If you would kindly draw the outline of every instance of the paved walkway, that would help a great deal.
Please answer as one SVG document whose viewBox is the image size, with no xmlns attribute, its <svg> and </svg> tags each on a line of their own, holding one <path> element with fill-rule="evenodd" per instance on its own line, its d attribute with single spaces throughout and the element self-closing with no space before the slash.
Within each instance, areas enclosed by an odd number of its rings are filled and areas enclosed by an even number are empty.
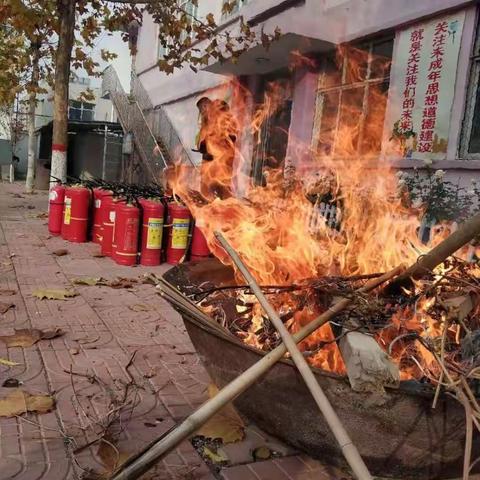
<svg viewBox="0 0 480 480">
<path fill-rule="evenodd" d="M 80 277 L 137 278 L 148 271 L 163 272 L 165 268 L 119 267 L 108 258 L 97 258 L 98 246 L 91 244 L 71 244 L 48 234 L 45 218 L 39 218 L 38 214 L 46 211 L 47 197 L 45 193 L 23 196 L 21 185 L 0 184 L 0 289 L 16 290 L 13 296 L 0 295 L 0 302 L 12 302 L 16 306 L 0 316 L 0 335 L 11 335 L 14 329 L 62 329 L 63 335 L 50 340 L 42 340 L 30 347 L 7 347 L 0 341 L 0 357 L 20 364 L 10 367 L 0 364 L 0 386 L 8 377 L 20 380 L 22 389 L 32 394 L 49 394 L 56 400 L 56 410 L 42 414 L 30 413 L 11 418 L 0 418 L 0 480 L 32 480 L 95 479 L 108 472 L 117 461 L 124 459 L 184 418 L 205 400 L 209 380 L 184 329 L 181 319 L 155 292 L 153 286 L 136 284 L 130 289 L 116 289 L 104 286 L 72 286 L 72 279 Z M 207 466 L 188 440 L 145 475 L 144 479 L 305 480 L 341 479 L 342 475 L 304 456 L 299 455 L 250 426 L 246 441 L 227 447 L 229 463 L 222 469 Z M 40 300 L 32 295 L 34 289 L 53 288 L 75 288 L 78 296 L 65 300 Z M 266 444 L 285 454 L 283 458 L 251 463 L 251 448 Z M 68 249 L 68 255 L 58 257 L 52 253 L 59 249 Z M 0 388 L 0 398 L 10 393 L 12 388 Z M 101 437 L 113 442 L 98 442 Z"/>
</svg>

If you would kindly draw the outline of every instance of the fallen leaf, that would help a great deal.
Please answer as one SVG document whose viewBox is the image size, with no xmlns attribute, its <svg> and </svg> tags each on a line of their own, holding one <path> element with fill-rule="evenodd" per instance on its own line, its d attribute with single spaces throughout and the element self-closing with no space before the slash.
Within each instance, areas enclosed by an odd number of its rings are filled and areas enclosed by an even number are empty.
<svg viewBox="0 0 480 480">
<path fill-rule="evenodd" d="M 8 303 L 0 302 L 0 314 L 4 314 L 5 313 L 12 308 L 16 307 L 14 306 L 16 305 L 12 303 Z"/>
<path fill-rule="evenodd" d="M 51 396 L 47 395 L 31 395 L 25 391 L 24 393 L 26 398 L 27 412 L 47 413 L 53 409 L 55 405 L 55 400 Z"/>
<path fill-rule="evenodd" d="M 38 342 L 41 338 L 41 330 L 35 329 L 15 329 L 15 334 L 11 335 L 0 336 L 0 341 L 2 341 L 9 347 L 29 347 L 33 345 Z"/>
<path fill-rule="evenodd" d="M 150 311 L 150 309 L 148 306 L 141 304 L 137 304 L 133 305 L 129 305 L 128 308 L 133 311 L 136 312 L 141 312 Z"/>
<path fill-rule="evenodd" d="M 104 257 L 106 256 L 101 253 L 96 253 L 92 255 L 95 258 L 106 258 Z"/>
<path fill-rule="evenodd" d="M 53 250 L 52 254 L 58 256 L 64 256 L 70 253 L 69 252 L 69 251 L 65 249 L 59 249 L 54 251 Z"/>
<path fill-rule="evenodd" d="M 18 379 L 12 378 L 8 378 L 3 382 L 2 387 L 7 388 L 18 388 L 21 384 L 21 383 Z"/>
<path fill-rule="evenodd" d="M 217 449 L 216 453 L 213 449 L 205 446 L 203 448 L 203 454 L 211 461 L 216 464 L 223 464 L 229 461 L 228 457 L 221 449 Z"/>
<path fill-rule="evenodd" d="M 143 375 L 143 377 L 148 379 L 153 377 L 155 376 L 157 372 L 155 367 L 151 367 L 149 371 Z"/>
<path fill-rule="evenodd" d="M 116 446 L 114 441 L 108 438 L 100 440 L 100 444 L 97 453 L 101 461 L 105 467 L 108 473 L 112 473 L 129 458 L 130 454 L 122 451 Z"/>
<path fill-rule="evenodd" d="M 195 434 L 198 435 L 213 439 L 220 438 L 225 443 L 233 443 L 243 440 L 245 433 L 243 421 L 234 408 L 232 404 L 228 404 L 207 421 Z M 211 384 L 208 389 L 209 397 L 212 398 L 218 393 L 218 389 L 215 385 Z"/>
<path fill-rule="evenodd" d="M 20 365 L 20 363 L 14 362 L 0 357 L 0 363 L 1 365 L 10 366 L 16 366 Z"/>
<path fill-rule="evenodd" d="M 17 415 L 21 415 L 27 411 L 27 407 L 24 393 L 20 389 L 16 389 L 10 393 L 5 397 L 0 399 L 0 417 L 13 417 Z"/>
<path fill-rule="evenodd" d="M 268 447 L 264 446 L 260 446 L 260 447 L 255 448 L 252 453 L 252 456 L 255 461 L 260 460 L 266 460 L 272 457 L 272 452 Z"/>
<path fill-rule="evenodd" d="M 148 422 L 144 422 L 144 425 L 147 427 L 151 428 L 155 428 L 157 425 L 156 423 Z"/>
<path fill-rule="evenodd" d="M 5 397 L 0 399 L 0 417 L 11 417 L 22 414 L 27 412 L 46 413 L 52 410 L 55 406 L 55 400 L 49 395 L 41 395 L 43 394 L 33 395 L 20 389 L 16 389 L 13 391 L 8 393 Z"/>
<path fill-rule="evenodd" d="M 72 283 L 78 285 L 96 286 L 97 285 L 105 285 L 108 283 L 107 282 L 104 278 L 100 277 L 84 277 L 80 278 L 76 278 L 72 279 Z"/>
<path fill-rule="evenodd" d="M 31 294 L 34 296 L 40 299 L 40 300 L 44 299 L 57 300 L 66 300 L 64 299 L 77 296 L 76 292 L 72 290 L 60 289 L 37 289 Z"/>
<path fill-rule="evenodd" d="M 16 294 L 17 292 L 16 290 L 8 289 L 1 289 L 0 287 L 0 296 L 11 296 Z"/>
<path fill-rule="evenodd" d="M 77 348 L 71 348 L 70 350 L 69 348 L 69 352 L 71 355 L 75 355 L 79 354 L 79 349 Z"/>
<path fill-rule="evenodd" d="M 39 341 L 43 339 L 52 339 L 57 337 L 63 334 L 62 330 L 58 328 L 52 331 L 44 331 L 37 329 L 14 329 L 15 334 L 11 335 L 0 336 L 0 341 L 2 341 L 9 347 L 29 347 L 33 345 Z"/>
<path fill-rule="evenodd" d="M 48 213 L 46 212 L 41 212 L 37 214 L 34 216 L 37 218 L 48 218 Z"/>
<path fill-rule="evenodd" d="M 108 282 L 108 286 L 112 288 L 118 288 L 116 289 L 125 288 L 133 288 L 134 284 L 137 284 L 137 279 L 118 278 L 115 280 L 111 280 L 113 281 Z"/>
</svg>

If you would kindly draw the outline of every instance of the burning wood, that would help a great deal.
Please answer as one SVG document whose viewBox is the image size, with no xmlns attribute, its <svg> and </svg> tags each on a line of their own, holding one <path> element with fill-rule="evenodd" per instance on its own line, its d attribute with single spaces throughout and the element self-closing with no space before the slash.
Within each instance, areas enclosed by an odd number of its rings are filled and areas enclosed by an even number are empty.
<svg viewBox="0 0 480 480">
<path fill-rule="evenodd" d="M 414 379 L 437 384 L 441 370 L 432 353 L 439 353 L 439 343 L 446 327 L 446 364 L 454 376 L 461 374 L 467 376 L 472 364 L 462 359 L 461 350 L 465 337 L 480 328 L 476 315 L 478 311 L 476 296 L 480 294 L 480 266 L 453 258 L 443 263 L 441 271 L 415 283 L 413 288 L 394 295 L 378 295 L 372 300 L 357 294 L 352 298 L 351 292 L 361 286 L 363 280 L 331 279 L 313 280 L 290 286 L 264 288 L 264 292 L 281 315 L 285 325 L 294 333 L 309 322 L 313 317 L 326 310 L 334 298 L 343 297 L 352 299 L 352 305 L 330 325 L 324 325 L 317 333 L 301 343 L 300 347 L 311 365 L 332 372 L 344 375 L 347 371 L 342 355 L 337 345 L 343 343 L 346 351 L 352 348 L 352 342 L 345 341 L 350 333 L 365 334 L 382 348 L 385 357 L 389 354 L 400 370 L 400 379 L 405 380 Z M 280 338 L 263 313 L 255 299 L 245 286 L 213 289 L 206 286 L 205 290 L 189 292 L 193 299 L 200 298 L 200 306 L 221 325 L 246 343 L 268 352 L 280 344 Z M 395 369 L 391 369 L 391 374 L 386 384 L 397 384 Z M 369 353 L 374 352 L 376 348 L 370 346 Z"/>
</svg>

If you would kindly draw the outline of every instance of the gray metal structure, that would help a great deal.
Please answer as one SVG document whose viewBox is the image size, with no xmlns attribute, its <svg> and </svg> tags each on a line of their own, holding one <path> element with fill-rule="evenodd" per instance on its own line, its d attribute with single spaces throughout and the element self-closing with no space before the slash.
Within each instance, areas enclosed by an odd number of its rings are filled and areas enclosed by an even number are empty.
<svg viewBox="0 0 480 480">
<path fill-rule="evenodd" d="M 134 73 L 132 77 L 131 93 L 127 94 L 122 86 L 114 68 L 110 66 L 103 71 L 102 88 L 102 97 L 111 99 L 116 111 L 125 134 L 132 134 L 136 152 L 141 160 L 144 167 L 151 178 L 157 179 L 168 165 L 173 163 L 172 158 L 176 161 L 187 162 L 194 165 L 188 151 L 184 146 L 178 134 L 163 107 L 154 107 L 148 95 Z"/>
</svg>

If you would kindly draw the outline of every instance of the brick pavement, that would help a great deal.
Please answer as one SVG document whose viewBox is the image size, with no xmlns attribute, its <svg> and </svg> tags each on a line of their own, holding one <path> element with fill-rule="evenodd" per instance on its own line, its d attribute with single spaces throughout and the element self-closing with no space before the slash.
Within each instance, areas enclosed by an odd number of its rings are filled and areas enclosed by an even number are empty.
<svg viewBox="0 0 480 480">
<path fill-rule="evenodd" d="M 30 413 L 17 418 L 0 418 L 0 479 L 33 480 L 42 478 L 52 480 L 98 478 L 92 472 L 102 473 L 118 454 L 123 458 L 131 454 L 189 414 L 205 400 L 209 380 L 186 333 L 179 315 L 146 284 L 128 290 L 105 287 L 74 286 L 78 296 L 65 301 L 37 299 L 31 295 L 34 289 L 45 287 L 72 288 L 71 279 L 83 276 L 113 278 L 117 276 L 136 277 L 148 271 L 164 272 L 164 265 L 153 269 L 120 267 L 107 258 L 96 258 L 91 255 L 99 250 L 95 244 L 72 244 L 48 235 L 45 219 L 37 218 L 35 214 L 46 211 L 46 193 L 23 197 L 21 185 L 0 184 L 0 287 L 18 291 L 14 297 L 0 297 L 0 301 L 13 301 L 17 307 L 0 316 L 0 334 L 11 334 L 13 328 L 63 329 L 64 335 L 51 340 L 43 340 L 28 348 L 8 348 L 0 341 L 0 357 L 20 363 L 12 368 L 0 365 L 0 382 L 9 377 L 19 379 L 29 393 L 48 393 L 55 398 L 57 407 L 53 412 L 38 415 Z M 249 426 L 246 442 L 225 447 L 231 462 L 221 470 L 210 469 L 187 441 L 144 477 L 149 479 L 300 480 L 321 480 L 346 478 L 343 474 L 295 452 Z M 107 445 L 99 449 L 99 441 L 86 448 L 81 448 L 96 440 L 112 417 L 116 419 L 110 430 L 122 430 L 117 452 Z M 267 444 L 286 457 L 251 464 L 251 448 Z M 120 417 L 109 409 L 112 399 L 125 398 L 129 408 L 120 410 Z M 51 254 L 59 248 L 67 248 L 70 254 L 60 257 Z M 133 380 L 125 397 L 126 385 Z M 126 368 L 136 351 L 130 368 Z M 1 396 L 8 390 L 0 388 Z"/>
</svg>

